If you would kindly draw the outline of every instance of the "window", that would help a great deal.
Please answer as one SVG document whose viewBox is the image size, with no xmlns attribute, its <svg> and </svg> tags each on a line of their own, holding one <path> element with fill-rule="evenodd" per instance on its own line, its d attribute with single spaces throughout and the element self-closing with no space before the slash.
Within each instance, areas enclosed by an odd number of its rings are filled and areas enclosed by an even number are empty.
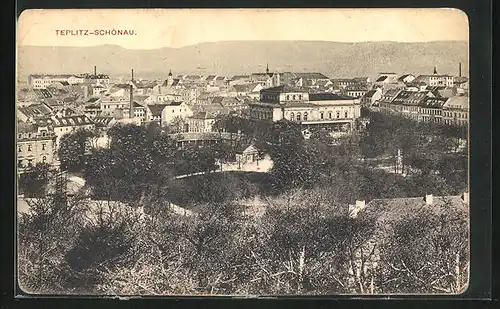
<svg viewBox="0 0 500 309">
<path fill-rule="evenodd" d="M 47 158 L 45 157 L 47 156 L 43 156 L 42 158 L 42 162 L 45 163 Z"/>
<path fill-rule="evenodd" d="M 42 136 L 46 136 L 46 133 L 48 132 L 42 131 Z"/>
<path fill-rule="evenodd" d="M 28 133 L 28 138 L 31 138 L 31 133 Z"/>
<path fill-rule="evenodd" d="M 322 112 L 320 112 L 320 119 L 324 119 L 324 113 Z"/>
<path fill-rule="evenodd" d="M 294 94 L 293 96 L 293 100 L 295 101 L 296 100 L 296 96 Z"/>
<path fill-rule="evenodd" d="M 22 160 L 18 160 L 18 167 L 23 167 L 23 160 L 21 159 Z"/>
<path fill-rule="evenodd" d="M 306 112 L 304 112 L 304 118 L 303 116 L 304 121 L 307 121 L 308 117 L 308 113 Z"/>
<path fill-rule="evenodd" d="M 46 150 L 46 144 L 42 144 L 42 150 Z"/>
<path fill-rule="evenodd" d="M 27 151 L 32 151 L 32 149 L 31 145 L 28 145 L 28 147 Z"/>
<path fill-rule="evenodd" d="M 336 116 L 337 119 L 340 118 L 340 113 L 341 112 L 337 111 Z"/>
<path fill-rule="evenodd" d="M 301 121 L 301 113 L 297 113 L 297 121 Z"/>
<path fill-rule="evenodd" d="M 344 118 L 348 118 L 348 113 L 349 112 L 345 111 Z"/>
<path fill-rule="evenodd" d="M 329 112 L 329 119 L 333 118 L 332 117 L 332 112 Z"/>
<path fill-rule="evenodd" d="M 299 95 L 299 100 L 302 100 L 302 95 Z"/>
<path fill-rule="evenodd" d="M 22 138 L 22 134 L 20 132 L 18 135 L 19 140 L 20 139 Z"/>
<path fill-rule="evenodd" d="M 18 147 L 18 152 L 22 152 L 22 147 L 20 144 Z"/>
<path fill-rule="evenodd" d="M 292 111 L 292 113 L 290 113 L 290 120 L 292 120 L 293 122 L 295 115 Z"/>
</svg>

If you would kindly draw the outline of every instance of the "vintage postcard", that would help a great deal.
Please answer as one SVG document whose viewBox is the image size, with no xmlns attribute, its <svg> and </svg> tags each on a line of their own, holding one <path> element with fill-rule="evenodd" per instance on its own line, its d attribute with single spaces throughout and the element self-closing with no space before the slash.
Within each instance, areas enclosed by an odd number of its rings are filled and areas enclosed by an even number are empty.
<svg viewBox="0 0 500 309">
<path fill-rule="evenodd" d="M 458 9 L 386 9 L 143 9 L 29 10 L 22 12 L 17 24 L 16 155 L 17 170 L 16 263 L 18 294 L 51 295 L 452 295 L 467 291 L 469 279 L 469 29 L 467 15 Z"/>
</svg>

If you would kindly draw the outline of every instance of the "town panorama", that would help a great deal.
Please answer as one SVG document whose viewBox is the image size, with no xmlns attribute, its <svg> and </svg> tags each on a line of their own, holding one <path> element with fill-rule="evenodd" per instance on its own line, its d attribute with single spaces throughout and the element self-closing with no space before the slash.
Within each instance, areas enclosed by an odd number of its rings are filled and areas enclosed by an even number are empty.
<svg viewBox="0 0 500 309">
<path fill-rule="evenodd" d="M 468 283 L 469 252 L 468 221 L 469 205 L 468 172 L 469 79 L 462 74 L 462 64 L 457 62 L 455 72 L 441 72 L 436 65 L 425 72 L 382 72 L 372 77 L 332 78 L 318 71 L 277 72 L 271 63 L 261 65 L 265 70 L 234 76 L 179 74 L 173 71 L 160 72 L 157 79 L 144 79 L 129 67 L 129 77 L 112 76 L 93 65 L 87 72 L 60 74 L 32 74 L 17 88 L 17 117 L 16 142 L 18 193 L 18 284 L 25 293 L 46 294 L 145 295 L 303 295 L 374 294 L 456 294 L 464 291 Z"/>
</svg>

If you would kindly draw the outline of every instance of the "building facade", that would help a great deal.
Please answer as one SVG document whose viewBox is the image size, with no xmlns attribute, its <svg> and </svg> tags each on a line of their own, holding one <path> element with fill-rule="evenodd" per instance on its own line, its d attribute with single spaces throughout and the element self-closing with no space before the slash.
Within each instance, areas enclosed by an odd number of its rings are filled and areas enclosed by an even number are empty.
<svg viewBox="0 0 500 309">
<path fill-rule="evenodd" d="M 260 101 L 249 104 L 249 118 L 256 121 L 264 121 L 275 122 L 285 119 L 290 121 L 297 122 L 304 126 L 322 126 L 334 128 L 340 128 L 345 126 L 352 128 L 355 120 L 360 116 L 360 105 L 359 100 L 330 93 L 309 93 L 305 90 L 284 85 L 262 90 L 260 96 Z"/>
<path fill-rule="evenodd" d="M 17 146 L 16 144 L 17 152 L 17 168 L 21 171 L 27 167 L 42 163 L 52 164 L 55 158 L 56 144 L 56 135 L 51 131 L 46 128 L 38 126 L 34 124 L 18 123 L 17 130 Z"/>
</svg>

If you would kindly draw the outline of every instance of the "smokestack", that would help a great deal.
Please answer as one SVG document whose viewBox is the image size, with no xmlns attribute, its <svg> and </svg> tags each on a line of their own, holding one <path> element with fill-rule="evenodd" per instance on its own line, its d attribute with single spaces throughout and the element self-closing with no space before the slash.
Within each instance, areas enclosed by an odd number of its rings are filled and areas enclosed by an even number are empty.
<svg viewBox="0 0 500 309">
<path fill-rule="evenodd" d="M 98 75 L 96 73 L 96 66 L 94 66 L 94 76 Z"/>
<path fill-rule="evenodd" d="M 461 61 L 459 64 L 459 77 L 463 76 L 462 75 Z"/>
<path fill-rule="evenodd" d="M 132 68 L 131 71 L 131 80 L 134 81 L 134 72 Z"/>
<path fill-rule="evenodd" d="M 130 94 L 129 111 L 129 118 L 132 119 L 133 119 L 134 114 L 134 110 L 133 93 L 133 87 L 134 86 L 130 85 Z"/>
</svg>

